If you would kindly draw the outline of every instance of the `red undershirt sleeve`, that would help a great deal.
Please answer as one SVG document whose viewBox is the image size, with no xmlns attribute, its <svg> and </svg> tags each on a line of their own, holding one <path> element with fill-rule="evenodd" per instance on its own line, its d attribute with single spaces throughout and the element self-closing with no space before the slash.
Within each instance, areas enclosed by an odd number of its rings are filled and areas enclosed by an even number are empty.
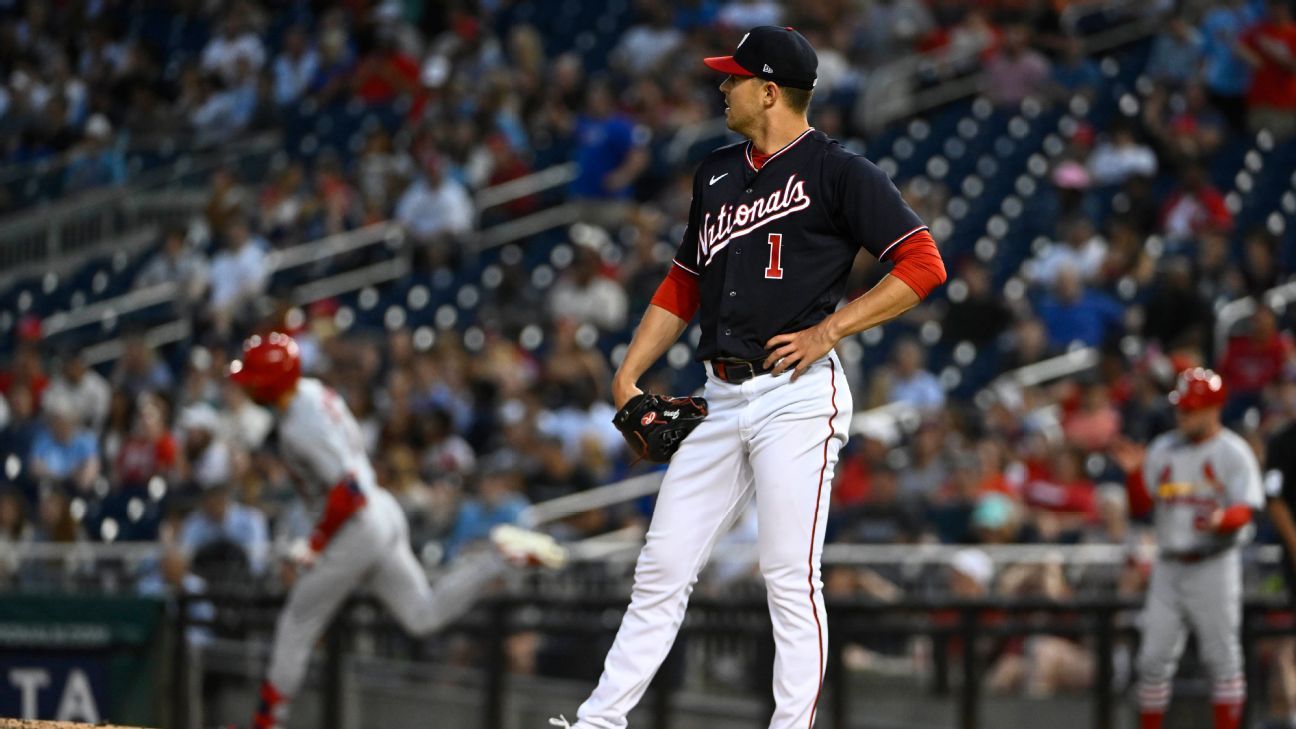
<svg viewBox="0 0 1296 729">
<path fill-rule="evenodd" d="M 1236 504 L 1225 509 L 1223 513 L 1219 524 L 1216 531 L 1222 533 L 1231 533 L 1240 529 L 1251 521 L 1253 513 L 1251 507 L 1246 504 Z"/>
<path fill-rule="evenodd" d="M 1137 518 L 1143 518 L 1153 510 L 1153 502 L 1147 490 L 1141 466 L 1127 475 L 1125 482 L 1129 504 L 1130 515 Z"/>
<path fill-rule="evenodd" d="M 650 303 L 670 312 L 685 321 L 690 321 L 698 310 L 700 301 L 700 290 L 697 276 L 675 264 L 659 286 Z"/>
<path fill-rule="evenodd" d="M 898 246 L 889 256 L 895 265 L 890 274 L 904 282 L 923 300 L 935 288 L 945 282 L 947 276 L 943 262 L 934 240 L 928 230 L 920 230 Z"/>
</svg>

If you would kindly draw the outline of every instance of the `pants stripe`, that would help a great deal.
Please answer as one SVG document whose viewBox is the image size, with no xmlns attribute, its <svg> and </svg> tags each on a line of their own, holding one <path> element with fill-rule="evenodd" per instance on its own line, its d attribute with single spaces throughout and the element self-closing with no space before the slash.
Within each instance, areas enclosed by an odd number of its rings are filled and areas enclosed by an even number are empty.
<svg viewBox="0 0 1296 729">
<path fill-rule="evenodd" d="M 836 402 L 835 363 L 829 358 L 831 378 L 833 412 L 829 419 L 829 434 L 824 443 L 823 454 L 823 462 L 821 469 L 809 549 L 808 568 L 809 599 L 818 632 L 819 660 L 819 681 L 815 699 L 810 714 L 808 729 L 813 727 L 817 707 L 822 691 L 824 676 L 824 646 L 823 629 L 815 601 L 815 589 L 813 579 L 814 567 L 813 556 L 818 518 L 822 497 L 822 491 L 828 459 L 828 448 L 835 434 L 834 421 L 838 414 Z"/>
</svg>

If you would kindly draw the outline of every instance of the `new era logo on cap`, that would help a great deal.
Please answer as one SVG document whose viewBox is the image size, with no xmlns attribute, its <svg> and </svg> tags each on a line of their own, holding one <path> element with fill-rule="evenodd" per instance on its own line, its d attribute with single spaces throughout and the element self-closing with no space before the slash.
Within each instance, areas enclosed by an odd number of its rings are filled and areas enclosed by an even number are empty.
<svg viewBox="0 0 1296 729">
<path fill-rule="evenodd" d="M 808 41 L 791 27 L 760 26 L 752 29 L 743 36 L 732 56 L 726 56 L 705 58 L 704 63 L 713 69 L 735 76 L 745 77 L 758 76 L 783 86 L 805 89 L 814 89 L 817 75 L 817 55 Z"/>
</svg>

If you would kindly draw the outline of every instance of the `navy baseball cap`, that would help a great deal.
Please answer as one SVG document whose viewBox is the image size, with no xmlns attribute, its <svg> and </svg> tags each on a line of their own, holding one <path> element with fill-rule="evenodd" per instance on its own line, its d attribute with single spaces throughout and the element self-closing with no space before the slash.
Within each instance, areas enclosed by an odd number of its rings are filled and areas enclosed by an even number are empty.
<svg viewBox="0 0 1296 729">
<path fill-rule="evenodd" d="M 791 27 L 759 26 L 752 29 L 743 36 L 732 56 L 708 57 L 703 62 L 712 69 L 735 76 L 748 77 L 759 77 L 783 86 L 810 90 L 814 88 L 817 77 L 817 54 L 805 37 Z"/>
</svg>

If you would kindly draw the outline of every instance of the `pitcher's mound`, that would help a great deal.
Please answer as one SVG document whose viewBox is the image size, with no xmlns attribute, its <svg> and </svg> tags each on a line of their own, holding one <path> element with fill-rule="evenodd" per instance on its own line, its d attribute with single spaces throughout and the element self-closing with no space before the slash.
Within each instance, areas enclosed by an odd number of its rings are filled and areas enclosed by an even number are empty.
<svg viewBox="0 0 1296 729">
<path fill-rule="evenodd" d="M 120 726 L 113 724 L 77 724 L 73 721 L 38 721 L 30 719 L 0 719 L 0 729 L 85 729 L 89 726 L 105 729 L 131 729 L 130 726 Z"/>
</svg>

